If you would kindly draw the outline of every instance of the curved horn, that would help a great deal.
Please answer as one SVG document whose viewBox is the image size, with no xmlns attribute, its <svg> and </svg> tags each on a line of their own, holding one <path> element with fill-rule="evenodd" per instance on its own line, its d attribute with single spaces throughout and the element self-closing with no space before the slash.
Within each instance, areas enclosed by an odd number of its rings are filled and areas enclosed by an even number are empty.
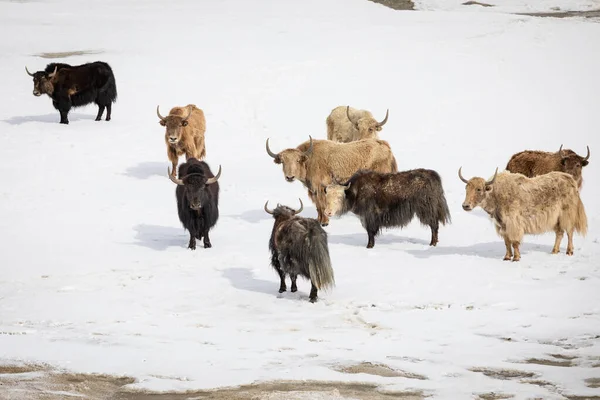
<svg viewBox="0 0 600 400">
<path fill-rule="evenodd" d="M 346 190 L 350 188 L 351 184 L 351 182 L 347 182 L 346 184 L 340 183 L 335 176 L 332 175 L 332 180 L 336 185 L 341 186 Z"/>
<path fill-rule="evenodd" d="M 467 180 L 463 177 L 461 171 L 462 167 L 462 165 L 459 169 L 458 173 L 459 177 L 464 183 L 468 183 L 468 180 Z"/>
<path fill-rule="evenodd" d="M 378 122 L 378 124 L 380 127 L 384 125 L 385 125 L 386 121 L 387 122 L 389 114 L 389 109 L 387 109 L 385 118 L 380 122 Z"/>
<path fill-rule="evenodd" d="M 274 211 L 273 213 L 273 210 L 269 210 L 267 206 L 268 204 L 268 199 L 264 206 L 264 208 L 265 212 L 266 212 L 271 215 L 273 215 Z"/>
<path fill-rule="evenodd" d="M 50 74 L 48 76 L 49 78 L 53 78 L 57 71 L 58 66 L 55 66 L 55 67 L 54 71 Z"/>
<path fill-rule="evenodd" d="M 168 175 L 171 181 L 178 185 L 184 185 L 183 181 L 180 179 L 175 178 L 171 173 L 171 170 L 169 166 L 168 169 Z"/>
<path fill-rule="evenodd" d="M 29 71 L 27 67 L 25 67 L 27 74 L 32 77 L 34 76 L 34 74 L 30 72 Z"/>
<path fill-rule="evenodd" d="M 161 119 L 159 120 L 164 121 L 167 119 L 161 115 L 159 111 L 159 107 L 157 104 L 157 110 L 156 108 L 157 116 Z"/>
<path fill-rule="evenodd" d="M 561 145 L 558 152 L 561 157 L 563 156 L 562 150 L 563 144 L 561 144 Z"/>
<path fill-rule="evenodd" d="M 590 155 L 590 153 L 589 146 L 585 146 L 587 147 L 587 155 L 583 160 L 583 161 L 587 161 L 589 159 Z"/>
<path fill-rule="evenodd" d="M 300 203 L 301 205 L 300 209 L 294 212 L 294 215 L 296 215 L 303 211 L 303 204 L 301 199 L 299 198 Z"/>
<path fill-rule="evenodd" d="M 349 113 L 349 106 L 347 106 L 346 111 L 346 115 L 348 119 L 353 125 L 357 125 L 357 123 L 352 120 Z"/>
<path fill-rule="evenodd" d="M 498 168 L 497 166 L 495 173 L 493 177 L 490 181 L 486 181 L 486 186 L 488 185 L 492 185 L 494 182 L 496 178 L 498 170 Z"/>
<path fill-rule="evenodd" d="M 187 116 L 181 121 L 183 122 L 187 121 L 192 114 L 193 109 L 192 108 L 191 106 L 186 107 L 188 108 L 188 112 Z"/>
<path fill-rule="evenodd" d="M 212 178 L 207 179 L 206 184 L 207 185 L 213 184 L 213 183 L 217 182 L 221 174 L 221 165 L 219 165 L 219 169 L 217 175 Z"/>
<path fill-rule="evenodd" d="M 310 156 L 312 154 L 313 150 L 313 141 L 311 136 L 309 135 L 310 142 L 310 146 L 309 147 L 304 153 L 306 156 Z"/>
<path fill-rule="evenodd" d="M 266 150 L 270 157 L 271 156 L 272 158 L 276 158 L 278 155 L 270 150 L 269 143 L 269 138 L 267 138 L 266 143 Z"/>
</svg>

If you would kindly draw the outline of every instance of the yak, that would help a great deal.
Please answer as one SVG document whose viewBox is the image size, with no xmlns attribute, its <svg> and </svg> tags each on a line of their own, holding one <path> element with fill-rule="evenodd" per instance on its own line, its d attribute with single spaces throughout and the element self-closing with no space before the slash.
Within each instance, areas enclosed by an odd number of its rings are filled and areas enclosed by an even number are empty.
<svg viewBox="0 0 600 400">
<path fill-rule="evenodd" d="M 576 231 L 585 237 L 587 230 L 587 218 L 584 206 L 579 195 L 577 184 L 571 175 L 556 171 L 530 178 L 518 173 L 503 172 L 498 175 L 498 168 L 490 181 L 480 177 L 474 177 L 468 180 L 462 176 L 461 167 L 458 172 L 459 177 L 466 185 L 466 196 L 462 206 L 465 211 L 470 211 L 479 206 L 488 213 L 493 222 L 497 234 L 504 239 L 506 250 L 504 260 L 520 261 L 520 245 L 525 234 L 542 234 L 553 230 L 556 235 L 552 254 L 558 253 L 565 230 L 568 236 L 567 255 L 573 255 L 573 232 Z"/>
<path fill-rule="evenodd" d="M 221 165 L 215 177 L 206 162 L 191 158 L 179 166 L 178 174 L 179 178 L 175 178 L 168 168 L 168 175 L 170 180 L 177 184 L 176 191 L 176 196 L 179 220 L 190 235 L 188 249 L 196 250 L 196 239 L 204 241 L 204 248 L 212 247 L 209 236 L 209 232 L 216 224 L 219 217 L 218 203 L 219 197 L 219 187 L 218 180 L 221 174 Z"/>
<path fill-rule="evenodd" d="M 340 143 L 327 140 L 314 140 L 309 135 L 309 140 L 294 148 L 285 149 L 278 153 L 272 152 L 269 147 L 269 138 L 266 142 L 266 151 L 274 159 L 274 163 L 282 165 L 285 178 L 289 183 L 297 179 L 302 182 L 308 190 L 309 197 L 315 204 L 317 209 L 319 222 L 324 226 L 328 225 L 330 219 L 324 214 L 325 202 L 322 186 L 331 183 L 332 178 L 342 181 L 349 179 L 355 172 L 361 169 L 366 169 L 385 173 L 397 171 L 397 164 L 388 142 L 376 139 L 367 139 L 346 143 Z"/>
<path fill-rule="evenodd" d="M 172 164 L 173 168 L 172 172 L 175 174 L 178 161 L 180 156 L 185 154 L 186 160 L 190 158 L 195 158 L 201 160 L 206 156 L 205 141 L 206 122 L 203 110 L 199 109 L 193 104 L 189 104 L 184 107 L 173 107 L 167 116 L 163 117 L 160 113 L 158 105 L 156 110 L 160 125 L 165 127 L 165 136 L 164 138 L 167 150 L 167 155 Z"/>
<path fill-rule="evenodd" d="M 587 146 L 587 154 L 585 158 L 578 155 L 573 151 L 569 149 L 562 150 L 562 144 L 557 152 L 550 152 L 526 150 L 513 155 L 506 166 L 506 170 L 515 173 L 520 173 L 530 178 L 553 171 L 558 171 L 567 173 L 573 176 L 577 183 L 580 190 L 583 181 L 582 174 L 582 168 L 588 165 L 590 154 L 589 146 Z"/>
<path fill-rule="evenodd" d="M 378 138 L 378 134 L 387 121 L 389 114 L 389 110 L 386 111 L 385 117 L 381 122 L 377 122 L 370 111 L 352 108 L 349 106 L 338 106 L 332 110 L 326 120 L 327 132 L 327 139 L 333 141 L 345 143 L 358 140 Z"/>
<path fill-rule="evenodd" d="M 297 210 L 278 204 L 274 210 L 268 210 L 268 200 L 264 206 L 264 210 L 274 218 L 274 224 L 269 243 L 269 247 L 271 254 L 271 265 L 277 272 L 280 278 L 279 294 L 287 290 L 285 280 L 286 275 L 290 275 L 291 283 L 291 292 L 297 292 L 296 280 L 299 275 L 311 281 L 311 289 L 309 297 L 311 303 L 317 302 L 318 290 L 326 289 L 335 285 L 334 276 L 329 254 L 327 234 L 316 219 L 310 218 L 305 218 L 297 216 L 303 209 L 303 203 L 299 198 L 301 207 Z"/>
<path fill-rule="evenodd" d="M 117 96 L 116 82 L 112 69 L 106 62 L 98 61 L 75 66 L 62 63 L 51 63 L 46 66 L 45 70 L 32 73 L 25 67 L 26 71 L 33 79 L 34 84 L 33 95 L 38 97 L 45 93 L 52 99 L 53 105 L 60 113 L 60 123 L 69 124 L 68 115 L 71 108 L 84 106 L 94 102 L 98 107 L 98 112 L 95 120 L 100 121 L 106 108 L 106 122 L 111 120 L 112 103 L 116 102 Z"/>
<path fill-rule="evenodd" d="M 437 172 L 429 169 L 415 169 L 393 173 L 383 173 L 362 170 L 357 172 L 345 183 L 334 182 L 325 188 L 327 206 L 324 213 L 329 217 L 336 215 L 340 216 L 350 211 L 359 217 L 368 235 L 368 241 L 367 248 L 373 248 L 375 244 L 375 238 L 380 232 L 382 228 L 397 227 L 403 227 L 409 224 L 416 214 L 422 224 L 431 227 L 431 237 L 430 246 L 437 246 L 439 225 L 452 222 L 442 185 L 441 178 Z"/>
</svg>

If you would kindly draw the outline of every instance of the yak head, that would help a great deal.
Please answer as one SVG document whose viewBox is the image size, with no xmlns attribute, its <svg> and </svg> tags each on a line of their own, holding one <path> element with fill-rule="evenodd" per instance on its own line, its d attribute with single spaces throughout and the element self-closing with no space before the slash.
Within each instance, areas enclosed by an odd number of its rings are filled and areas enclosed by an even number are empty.
<svg viewBox="0 0 600 400">
<path fill-rule="evenodd" d="M 281 216 L 285 217 L 287 219 L 292 217 L 298 214 L 303 211 L 303 204 L 301 199 L 299 197 L 299 201 L 301 205 L 300 209 L 296 210 L 284 205 L 278 204 L 277 203 L 277 207 L 273 210 L 268 210 L 268 201 L 264 204 L 264 211 L 271 215 L 276 219 Z"/>
<path fill-rule="evenodd" d="M 157 106 L 157 115 L 160 119 L 159 124 L 166 127 L 165 140 L 168 144 L 173 146 L 178 144 L 181 139 L 183 132 L 183 128 L 188 125 L 188 120 L 192 114 L 192 108 L 188 106 L 188 111 L 187 115 L 174 114 L 170 114 L 166 117 L 162 116 L 159 111 L 159 106 Z"/>
<path fill-rule="evenodd" d="M 217 175 L 211 178 L 207 178 L 203 172 L 193 172 L 186 174 L 180 179 L 175 178 L 171 173 L 170 168 L 168 169 L 169 177 L 173 182 L 184 187 L 184 195 L 192 210 L 199 211 L 209 200 L 208 186 L 217 182 L 221 174 L 221 165 L 219 168 Z"/>
<path fill-rule="evenodd" d="M 463 177 L 461 171 L 462 167 L 458 171 L 459 177 L 466 185 L 466 197 L 461 207 L 466 211 L 470 211 L 481 204 L 493 190 L 493 185 L 497 176 L 498 168 L 496 168 L 495 174 L 491 180 L 486 180 L 479 177 L 474 177 L 468 180 Z"/>
<path fill-rule="evenodd" d="M 351 182 L 346 183 L 342 184 L 333 179 L 333 182 L 327 186 L 323 185 L 323 188 L 325 196 L 325 202 L 326 206 L 324 212 L 327 217 L 331 217 L 337 215 L 339 215 L 345 211 L 346 191 L 351 187 Z"/>
<path fill-rule="evenodd" d="M 38 71 L 32 74 L 26 67 L 26 71 L 29 76 L 33 77 L 34 86 L 33 93 L 34 96 L 38 97 L 44 94 L 52 95 L 54 91 L 54 83 L 58 67 L 56 65 L 54 71 L 50 73 L 43 71 Z"/>
<path fill-rule="evenodd" d="M 350 117 L 349 108 L 347 105 L 346 114 L 348 120 L 352 123 L 354 128 L 359 132 L 361 139 L 377 138 L 377 133 L 381 131 L 383 126 L 387 122 L 389 114 L 389 108 L 386 112 L 385 118 L 380 122 L 376 120 L 371 116 L 364 116 L 355 120 Z"/>
<path fill-rule="evenodd" d="M 562 144 L 558 152 L 561 158 L 561 172 L 564 172 L 573 176 L 579 186 L 581 186 L 582 180 L 582 168 L 588 165 L 589 161 L 590 153 L 589 146 L 587 146 L 587 154 L 585 158 L 578 155 L 571 150 L 562 150 Z"/>
<path fill-rule="evenodd" d="M 308 149 L 304 151 L 297 148 L 290 148 L 277 153 L 272 152 L 269 147 L 269 139 L 266 140 L 266 151 L 274 160 L 275 164 L 282 164 L 284 176 L 288 182 L 293 182 L 296 178 L 302 182 L 306 182 L 306 171 L 307 169 L 306 164 L 313 150 L 313 146 L 312 137 L 309 136 L 310 142 Z"/>
</svg>

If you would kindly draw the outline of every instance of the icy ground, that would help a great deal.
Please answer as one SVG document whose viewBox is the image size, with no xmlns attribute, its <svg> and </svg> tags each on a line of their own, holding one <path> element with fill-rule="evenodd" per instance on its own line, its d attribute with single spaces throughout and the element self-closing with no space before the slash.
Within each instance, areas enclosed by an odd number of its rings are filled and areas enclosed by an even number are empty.
<svg viewBox="0 0 600 400">
<path fill-rule="evenodd" d="M 76 372 L 123 375 L 135 378 L 125 388 L 163 391 L 211 388 L 278 380 L 313 380 L 375 383 L 385 391 L 419 392 L 437 399 L 466 399 L 493 391 L 525 398 L 559 399 L 598 395 L 595 380 L 600 377 L 600 207 L 600 119 L 600 24 L 593 21 L 546 19 L 490 12 L 481 7 L 449 12 L 397 12 L 365 0 L 243 1 L 210 1 L 60 0 L 0 3 L 0 138 L 0 360 L 2 364 L 42 363 Z M 299 281 L 299 293 L 278 295 L 278 278 L 269 265 L 268 242 L 273 220 L 262 209 L 265 200 L 297 207 L 299 196 L 306 205 L 304 216 L 317 217 L 301 183 L 288 183 L 263 148 L 268 136 L 273 150 L 296 146 L 309 137 L 326 138 L 325 118 L 333 107 L 346 104 L 369 109 L 380 119 L 389 107 L 391 116 L 380 137 L 390 142 L 401 169 L 432 168 L 441 174 L 452 216 L 452 225 L 441 228 L 438 248 L 429 248 L 429 230 L 414 223 L 404 230 L 389 230 L 379 237 L 374 249 L 366 250 L 367 235 L 352 215 L 333 220 L 327 228 L 337 286 L 314 304 L 308 303 L 309 282 Z M 496 167 L 503 168 L 512 154 L 525 149 L 557 150 L 561 144 L 583 155 L 588 144 L 592 154 L 584 173 L 583 198 L 589 221 L 588 237 L 575 236 L 575 256 L 557 255 L 550 255 L 554 234 L 525 238 L 520 263 L 503 262 L 504 246 L 483 211 L 463 212 L 464 186 L 456 174 L 462 164 L 465 176 L 491 176 Z M 166 176 L 168 161 L 156 110 L 192 103 L 205 110 L 207 161 L 215 171 L 222 164 L 220 221 L 211 234 L 213 249 L 186 250 L 188 237 L 177 219 L 173 185 Z M 77 64 L 97 60 L 109 61 L 115 72 L 119 94 L 111 122 L 96 122 L 94 105 L 72 111 L 69 126 L 58 124 L 59 117 L 47 97 L 35 98 L 25 68 L 40 70 L 52 60 Z M 593 3 L 573 1 L 572 8 Z M 0 393 L 12 390 L 4 383 Z"/>
</svg>

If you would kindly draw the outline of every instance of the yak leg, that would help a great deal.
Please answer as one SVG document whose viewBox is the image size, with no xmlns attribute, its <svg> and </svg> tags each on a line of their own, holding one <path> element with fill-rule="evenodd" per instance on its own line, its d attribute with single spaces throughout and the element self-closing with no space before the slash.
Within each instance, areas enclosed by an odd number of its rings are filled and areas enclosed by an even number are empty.
<svg viewBox="0 0 600 400">
<path fill-rule="evenodd" d="M 279 293 L 283 293 L 287 290 L 285 280 L 285 272 L 282 270 L 281 265 L 281 261 L 278 256 L 272 259 L 273 263 L 273 265 L 278 273 L 280 277 L 280 284 Z"/>
<path fill-rule="evenodd" d="M 110 121 L 111 119 L 112 103 L 109 102 L 106 106 L 107 111 L 107 115 L 106 116 L 105 121 Z"/>
<path fill-rule="evenodd" d="M 203 235 L 204 237 L 204 248 L 211 248 L 212 246 L 210 241 L 209 234 L 208 230 L 206 230 Z"/>
<path fill-rule="evenodd" d="M 105 106 L 103 105 L 98 105 L 98 111 L 97 116 L 95 120 L 96 121 L 100 121 L 105 109 Z"/>
<path fill-rule="evenodd" d="M 555 227 L 555 231 L 556 235 L 555 239 L 555 243 L 551 253 L 556 254 L 560 252 L 560 246 L 562 239 L 564 235 L 564 230 L 557 224 Z"/>
<path fill-rule="evenodd" d="M 569 255 L 573 255 L 573 229 L 572 229 L 568 231 L 567 230 L 568 242 L 566 254 Z"/>
<path fill-rule="evenodd" d="M 190 233 L 190 238 L 188 246 L 189 249 L 194 250 L 196 249 L 196 239 L 192 233 Z"/>
<path fill-rule="evenodd" d="M 514 249 L 514 256 L 512 260 L 513 261 L 519 261 L 521 257 L 519 248 L 520 244 L 520 242 L 519 241 L 515 241 L 511 243 Z"/>
<path fill-rule="evenodd" d="M 510 240 L 505 236 L 504 239 L 505 244 L 506 248 L 506 253 L 503 260 L 505 261 L 510 260 L 512 259 L 513 255 L 511 244 Z"/>
<path fill-rule="evenodd" d="M 368 241 L 367 248 L 373 248 L 375 243 L 375 236 L 377 232 L 377 230 L 375 229 L 367 229 L 368 237 Z"/>
<path fill-rule="evenodd" d="M 171 174 L 174 178 L 175 177 L 177 176 L 177 172 L 178 156 L 176 150 L 172 149 L 169 145 L 167 151 L 168 159 L 171 161 L 172 165 L 172 169 Z"/>
<path fill-rule="evenodd" d="M 311 289 L 309 297 L 311 303 L 315 303 L 317 300 L 317 289 L 313 282 L 311 280 Z"/>
<path fill-rule="evenodd" d="M 438 235 L 439 227 L 439 223 L 435 222 L 434 224 L 430 225 L 432 235 L 431 239 L 430 246 L 436 246 L 438 242 Z"/>
<path fill-rule="evenodd" d="M 297 287 L 297 282 L 296 284 L 297 279 L 297 275 L 293 274 L 295 275 L 290 275 L 291 281 L 291 292 L 296 292 L 298 290 Z"/>
<path fill-rule="evenodd" d="M 61 119 L 60 122 L 62 124 L 69 124 L 68 117 L 67 117 L 72 105 L 71 101 L 69 97 L 62 97 L 57 100 L 56 104 L 60 114 Z"/>
</svg>

